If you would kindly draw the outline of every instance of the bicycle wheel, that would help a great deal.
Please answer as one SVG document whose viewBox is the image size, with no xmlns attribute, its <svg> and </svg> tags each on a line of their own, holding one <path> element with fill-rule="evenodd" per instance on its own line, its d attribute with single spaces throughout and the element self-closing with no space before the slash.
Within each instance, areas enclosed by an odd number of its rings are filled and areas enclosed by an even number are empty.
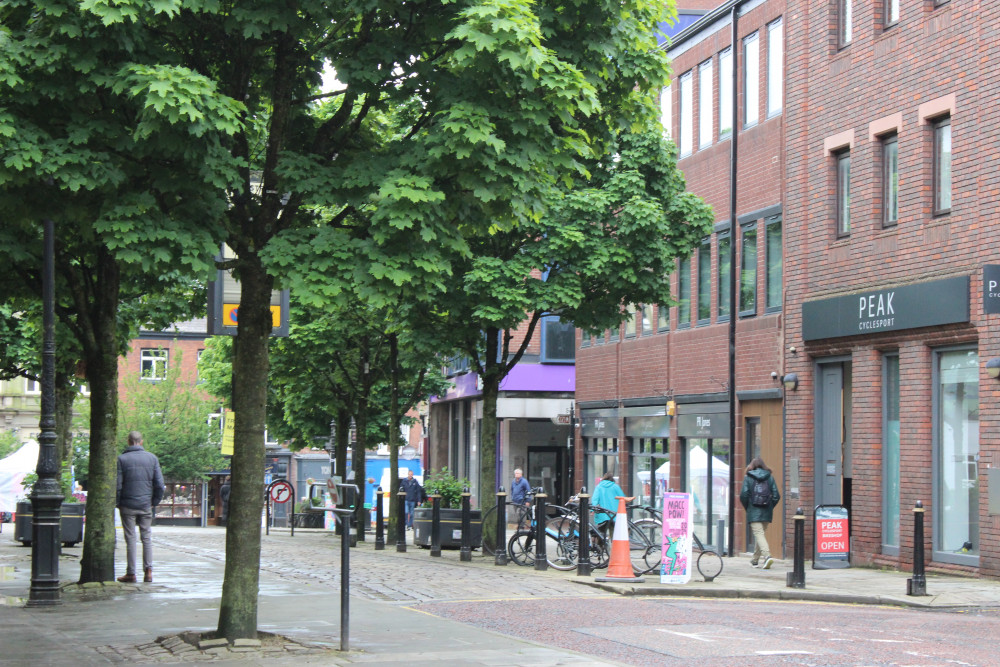
<svg viewBox="0 0 1000 667">
<path fill-rule="evenodd" d="M 550 518 L 546 523 L 546 558 L 549 566 L 557 570 L 568 571 L 577 567 L 578 561 L 578 535 L 577 522 L 569 516 L 558 516 Z"/>
<path fill-rule="evenodd" d="M 710 550 L 704 550 L 698 555 L 697 564 L 698 571 L 702 575 L 706 582 L 710 582 L 715 578 L 721 574 L 724 565 L 722 557 L 714 551 Z"/>
<path fill-rule="evenodd" d="M 602 569 L 608 566 L 610 559 L 610 546 L 606 538 L 597 527 L 591 524 L 590 531 L 590 561 L 594 569 Z"/>
<path fill-rule="evenodd" d="M 658 573 L 662 562 L 662 525 L 657 521 L 650 518 L 645 518 L 635 522 L 636 529 L 642 532 L 647 538 L 649 545 L 643 557 L 644 573 Z"/>
<path fill-rule="evenodd" d="M 497 552 L 496 517 L 497 505 L 487 511 L 482 520 L 482 547 L 483 555 L 495 556 Z M 510 535 L 520 530 L 527 530 L 530 525 L 527 506 L 507 503 L 504 506 L 507 518 L 505 535 Z M 487 530 L 487 526 L 492 527 Z"/>
<path fill-rule="evenodd" d="M 511 561 L 521 566 L 533 566 L 535 562 L 534 551 L 534 535 L 529 531 L 517 531 L 510 539 L 508 543 L 508 554 Z"/>
<path fill-rule="evenodd" d="M 636 576 L 643 574 L 648 570 L 646 560 L 647 554 L 653 546 L 643 530 L 634 523 L 629 522 L 629 543 L 630 559 L 633 571 Z"/>
</svg>

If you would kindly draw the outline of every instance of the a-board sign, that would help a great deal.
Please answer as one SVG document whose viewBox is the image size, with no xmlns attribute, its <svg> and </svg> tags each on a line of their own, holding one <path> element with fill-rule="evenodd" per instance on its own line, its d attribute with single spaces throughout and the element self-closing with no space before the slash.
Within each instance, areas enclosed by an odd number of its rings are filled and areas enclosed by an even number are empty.
<svg viewBox="0 0 1000 667">
<path fill-rule="evenodd" d="M 850 567 L 849 513 L 846 507 L 839 505 L 820 505 L 814 509 L 814 525 L 815 529 L 814 540 L 813 569 L 838 569 Z"/>
<path fill-rule="evenodd" d="M 690 494 L 668 492 L 663 496 L 662 547 L 662 558 L 660 572 L 660 583 L 683 584 L 690 581 L 694 565 L 692 554 L 693 505 Z"/>
</svg>

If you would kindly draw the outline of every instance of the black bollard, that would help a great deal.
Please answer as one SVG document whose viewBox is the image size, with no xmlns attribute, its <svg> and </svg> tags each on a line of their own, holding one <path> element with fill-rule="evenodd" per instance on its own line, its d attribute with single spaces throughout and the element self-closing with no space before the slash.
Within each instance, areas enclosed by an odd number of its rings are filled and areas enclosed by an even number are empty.
<svg viewBox="0 0 1000 667">
<path fill-rule="evenodd" d="M 508 563 L 506 548 L 506 500 L 507 494 L 501 485 L 496 495 L 496 511 L 497 523 L 496 528 L 495 551 L 494 549 L 495 560 L 494 564 L 498 566 L 506 566 Z"/>
<path fill-rule="evenodd" d="M 590 495 L 586 493 L 586 489 L 584 486 L 579 495 L 579 511 L 578 528 L 579 536 L 578 559 L 577 576 L 590 576 L 594 570 L 593 565 L 590 560 L 590 535 L 589 531 L 590 521 L 590 508 L 589 503 Z"/>
<path fill-rule="evenodd" d="M 432 510 L 431 543 L 430 556 L 435 557 L 441 557 L 440 520 L 440 502 L 441 496 L 438 494 L 432 494 L 428 497 L 432 500 Z"/>
<path fill-rule="evenodd" d="M 535 494 L 535 569 L 538 571 L 545 571 L 548 567 L 546 549 L 546 494 L 542 493 Z"/>
<path fill-rule="evenodd" d="M 383 512 L 384 506 L 383 492 L 380 485 L 376 490 L 376 527 L 375 550 L 385 550 L 384 520 Z"/>
<path fill-rule="evenodd" d="M 398 507 L 397 520 L 396 543 L 396 548 L 397 552 L 405 553 L 407 545 L 406 542 L 406 491 L 400 490 L 397 494 L 397 503 Z"/>
<path fill-rule="evenodd" d="M 916 596 L 927 596 L 924 556 L 924 510 L 922 501 L 918 500 L 913 510 L 914 516 L 914 546 L 913 569 L 913 577 L 907 580 L 907 595 Z"/>
<path fill-rule="evenodd" d="M 461 526 L 462 532 L 460 552 L 460 561 L 471 561 L 471 494 L 466 486 L 461 495 L 462 500 L 461 515 Z"/>
<path fill-rule="evenodd" d="M 804 551 L 804 528 L 805 518 L 802 507 L 798 507 L 793 518 L 794 522 L 794 538 L 793 571 L 786 574 L 786 583 L 787 587 L 800 588 L 805 588 Z"/>
</svg>

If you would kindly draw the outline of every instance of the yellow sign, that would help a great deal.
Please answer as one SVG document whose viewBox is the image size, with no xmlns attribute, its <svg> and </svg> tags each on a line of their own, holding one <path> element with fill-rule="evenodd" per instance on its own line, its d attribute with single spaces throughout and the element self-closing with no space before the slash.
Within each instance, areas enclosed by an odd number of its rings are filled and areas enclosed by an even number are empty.
<svg viewBox="0 0 1000 667">
<path fill-rule="evenodd" d="M 234 453 L 234 444 L 235 422 L 234 412 L 231 410 L 225 410 L 223 420 L 223 429 L 221 451 L 221 455 L 232 456 Z"/>
<path fill-rule="evenodd" d="M 228 304 L 223 304 L 223 326 L 237 326 L 238 322 L 238 312 L 239 304 Z M 281 325 L 281 305 L 271 305 L 270 309 L 272 317 L 272 327 L 278 327 Z"/>
</svg>

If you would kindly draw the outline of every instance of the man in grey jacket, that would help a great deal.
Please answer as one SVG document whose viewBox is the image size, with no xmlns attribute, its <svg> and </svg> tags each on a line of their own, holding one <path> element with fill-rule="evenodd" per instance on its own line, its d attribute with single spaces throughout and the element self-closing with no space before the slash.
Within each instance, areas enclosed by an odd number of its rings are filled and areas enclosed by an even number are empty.
<svg viewBox="0 0 1000 667">
<path fill-rule="evenodd" d="M 135 527 L 138 522 L 143 549 L 144 582 L 152 582 L 152 546 L 151 537 L 152 509 L 161 501 L 165 486 L 158 458 L 143 448 L 141 432 L 131 431 L 128 435 L 128 446 L 117 460 L 117 482 L 116 505 L 119 509 L 126 543 L 127 563 L 126 574 L 118 578 L 119 583 L 136 583 L 136 560 Z"/>
</svg>

